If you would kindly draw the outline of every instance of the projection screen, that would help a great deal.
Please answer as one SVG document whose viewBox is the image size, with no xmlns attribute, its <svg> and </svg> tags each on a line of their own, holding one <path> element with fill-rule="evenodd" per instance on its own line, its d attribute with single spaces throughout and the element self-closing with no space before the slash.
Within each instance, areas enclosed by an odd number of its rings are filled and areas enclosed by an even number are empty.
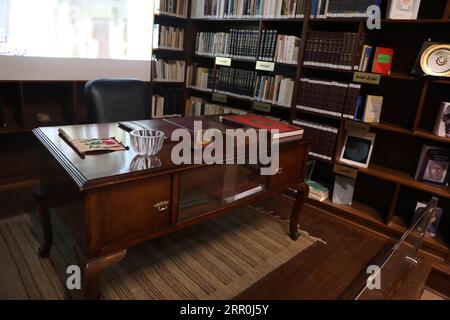
<svg viewBox="0 0 450 320">
<path fill-rule="evenodd" d="M 150 64 L 152 50 L 153 0 L 0 0 L 0 80 L 42 80 L 47 81 L 56 80 L 87 80 L 103 77 L 130 77 L 148 81 L 150 77 Z"/>
</svg>

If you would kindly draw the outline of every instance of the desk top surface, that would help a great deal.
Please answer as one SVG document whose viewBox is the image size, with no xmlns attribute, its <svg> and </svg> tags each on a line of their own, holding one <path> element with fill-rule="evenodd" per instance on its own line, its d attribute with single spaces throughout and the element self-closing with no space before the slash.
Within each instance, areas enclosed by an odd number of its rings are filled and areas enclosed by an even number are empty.
<svg viewBox="0 0 450 320">
<path fill-rule="evenodd" d="M 74 125 L 58 127 L 41 127 L 32 131 L 40 142 L 60 164 L 73 179 L 81 190 L 93 188 L 112 183 L 130 180 L 138 176 L 149 176 L 172 171 L 179 171 L 206 164 L 187 164 L 177 165 L 172 162 L 171 157 L 172 149 L 178 142 L 170 141 L 170 136 L 164 143 L 163 147 L 159 153 L 152 157 L 141 157 L 135 152 L 130 144 L 130 136 L 128 131 L 120 127 L 118 123 L 107 123 L 103 124 Z M 122 151 L 108 152 L 87 155 L 83 158 L 64 140 L 60 137 L 58 131 L 61 127 L 73 139 L 105 138 L 114 137 L 122 142 L 125 146 L 129 146 L 129 150 Z M 123 122 L 127 124 L 131 123 L 135 128 L 144 127 L 163 131 L 167 136 L 174 127 L 189 127 L 194 120 L 202 120 L 203 129 L 214 128 L 222 130 L 229 128 L 235 128 L 220 123 L 219 117 L 198 117 L 190 118 L 146 120 Z M 279 143 L 302 143 L 305 139 L 295 139 Z"/>
</svg>

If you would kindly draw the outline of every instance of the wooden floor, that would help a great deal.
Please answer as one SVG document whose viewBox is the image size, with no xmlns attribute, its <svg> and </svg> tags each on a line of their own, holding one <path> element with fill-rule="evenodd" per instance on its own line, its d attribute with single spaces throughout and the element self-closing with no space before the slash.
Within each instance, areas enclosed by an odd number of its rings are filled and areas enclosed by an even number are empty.
<svg viewBox="0 0 450 320">
<path fill-rule="evenodd" d="M 307 206 L 300 218 L 301 229 L 306 231 L 312 236 L 320 238 L 325 241 L 327 245 L 318 242 L 263 278 L 239 295 L 234 299 L 341 299 L 344 292 L 348 298 L 349 292 L 354 292 L 353 286 L 357 277 L 364 273 L 366 268 L 378 253 L 390 243 L 388 239 L 320 210 Z M 418 266 L 409 268 L 403 272 L 403 276 L 396 281 L 386 298 L 391 299 L 420 299 L 425 282 L 433 267 L 447 271 L 449 266 L 429 256 L 422 256 L 421 262 Z M 27 190 L 8 199 L 1 199 L 0 214 L 1 219 L 32 210 L 32 195 L 31 190 Z M 274 199 L 261 202 L 255 205 L 275 212 L 285 217 L 289 217 L 292 201 L 285 198 L 279 197 Z"/>
<path fill-rule="evenodd" d="M 307 206 L 300 219 L 301 229 L 308 231 L 310 235 L 323 239 L 328 244 L 317 243 L 296 256 L 288 262 L 272 272 L 236 297 L 234 299 L 335 299 L 342 298 L 342 294 L 353 290 L 352 281 L 363 273 L 374 258 L 391 243 L 387 239 L 323 212 Z M 440 261 L 424 254 L 419 265 L 402 272 L 402 277 L 396 280 L 386 298 L 391 299 L 420 299 L 423 287 L 431 270 L 435 266 L 448 271 L 448 267 Z M 290 200 L 280 198 L 275 200 L 262 202 L 259 205 L 269 210 L 273 210 L 282 215 L 288 216 L 291 204 Z"/>
</svg>

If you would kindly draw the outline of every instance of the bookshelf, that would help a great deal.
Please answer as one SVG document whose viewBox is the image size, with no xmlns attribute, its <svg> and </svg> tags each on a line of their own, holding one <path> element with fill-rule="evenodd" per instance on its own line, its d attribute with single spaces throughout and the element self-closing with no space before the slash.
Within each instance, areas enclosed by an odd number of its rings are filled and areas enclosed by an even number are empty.
<svg viewBox="0 0 450 320">
<path fill-rule="evenodd" d="M 389 237 L 397 237 L 408 228 L 417 201 L 428 201 L 432 194 L 439 197 L 439 205 L 446 212 L 440 223 L 438 238 L 426 239 L 425 250 L 449 261 L 450 233 L 450 192 L 448 188 L 439 187 L 413 180 L 422 145 L 429 144 L 437 146 L 450 147 L 449 139 L 438 137 L 432 134 L 435 119 L 440 101 L 450 101 L 450 79 L 427 79 L 411 75 L 410 71 L 423 42 L 429 39 L 450 43 L 450 35 L 447 31 L 450 25 L 450 0 L 422 1 L 418 20 L 397 20 L 381 19 L 382 30 L 367 30 L 364 18 L 310 18 L 311 0 L 306 0 L 302 16 L 268 17 L 256 16 L 238 17 L 191 17 L 192 1 L 185 1 L 186 9 L 180 14 L 161 11 L 155 15 L 155 23 L 184 30 L 183 51 L 164 48 L 154 50 L 155 57 L 161 59 L 185 61 L 184 81 L 166 82 L 152 81 L 148 83 L 150 96 L 165 93 L 160 90 L 169 88 L 179 92 L 183 102 L 193 95 L 213 104 L 275 117 L 291 122 L 295 120 L 310 121 L 338 128 L 337 140 L 331 160 L 311 155 L 318 161 L 312 179 L 325 183 L 332 190 L 334 179 L 333 166 L 340 161 L 338 154 L 344 138 L 345 118 L 297 108 L 301 89 L 301 78 L 315 78 L 352 84 L 354 71 L 304 65 L 306 45 L 311 31 L 346 32 L 367 35 L 366 42 L 373 46 L 389 47 L 395 49 L 391 75 L 382 75 L 379 85 L 362 84 L 361 93 L 385 96 L 380 122 L 367 124 L 372 132 L 377 134 L 371 163 L 367 169 L 359 169 L 355 189 L 354 202 L 352 206 L 335 205 L 329 200 L 322 202 L 309 200 L 310 205 L 331 212 L 337 216 Z M 218 95 L 218 84 L 215 80 L 211 88 L 197 88 L 186 83 L 188 66 L 195 64 L 212 69 L 215 75 L 226 66 L 215 65 L 215 56 L 196 54 L 196 37 L 198 32 L 228 32 L 232 29 L 257 30 L 260 37 L 264 30 L 276 30 L 278 34 L 294 36 L 302 39 L 296 64 L 274 62 L 274 71 L 256 70 L 257 74 L 269 76 L 280 75 L 294 79 L 293 97 L 290 106 L 283 106 L 271 103 L 269 112 L 255 108 L 256 98 L 229 92 Z M 29 187 L 37 183 L 38 169 L 35 153 L 37 149 L 34 143 L 22 144 L 30 138 L 29 131 L 40 124 L 34 121 L 33 110 L 46 110 L 54 117 L 51 124 L 78 123 L 86 122 L 83 94 L 84 82 L 0 82 L 0 96 L 8 126 L 0 129 L 0 137 L 4 142 L 0 148 L 1 157 L 0 162 L 8 173 L 0 176 L 0 197 L 4 197 L 7 192 Z M 231 58 L 231 67 L 255 72 L 257 60 L 255 59 Z M 386 17 L 387 1 L 382 1 L 381 16 Z M 36 94 L 42 91 L 47 95 Z M 19 162 L 12 160 L 25 159 Z"/>
<path fill-rule="evenodd" d="M 313 178 L 326 184 L 332 190 L 334 179 L 333 166 L 340 163 L 338 154 L 344 138 L 345 118 L 297 108 L 301 86 L 299 80 L 303 78 L 315 78 L 352 83 L 354 71 L 307 65 L 303 65 L 306 41 L 311 31 L 335 31 L 367 34 L 366 42 L 373 46 L 394 48 L 394 64 L 390 75 L 381 75 L 380 85 L 361 84 L 363 94 L 377 94 L 385 97 L 380 123 L 367 123 L 371 132 L 376 133 L 375 148 L 371 163 L 367 169 L 359 168 L 355 191 L 355 200 L 352 206 L 337 205 L 328 200 L 321 202 L 310 200 L 310 205 L 326 210 L 355 223 L 390 237 L 397 237 L 409 227 L 417 201 L 427 201 L 433 195 L 439 197 L 441 208 L 450 208 L 450 192 L 448 188 L 435 186 L 414 180 L 414 176 L 422 144 L 449 147 L 449 139 L 436 136 L 432 133 L 439 102 L 450 99 L 449 89 L 450 81 L 446 79 L 427 79 L 411 75 L 410 71 L 422 43 L 431 37 L 435 41 L 450 42 L 450 36 L 445 32 L 450 24 L 450 1 L 440 0 L 434 2 L 422 1 L 418 20 L 399 20 L 381 19 L 382 30 L 367 30 L 364 18 L 311 18 L 308 13 L 311 9 L 311 2 L 306 0 L 303 17 L 266 18 L 262 17 L 228 18 L 202 17 L 188 18 L 188 24 L 192 24 L 191 43 L 195 43 L 196 32 L 224 32 L 235 27 L 264 30 L 276 29 L 280 33 L 296 35 L 302 39 L 297 65 L 276 63 L 274 72 L 258 72 L 258 74 L 279 74 L 291 76 L 295 81 L 293 99 L 289 108 L 272 105 L 269 114 L 253 109 L 254 98 L 228 95 L 226 105 L 252 112 L 275 116 L 290 122 L 297 120 L 311 121 L 339 128 L 338 138 L 331 160 L 311 155 L 317 162 Z M 448 215 L 442 218 L 438 236 L 426 240 L 424 249 L 448 261 L 450 241 L 450 219 Z M 195 63 L 215 70 L 222 67 L 214 65 L 214 57 L 196 55 L 195 48 L 191 46 L 185 49 L 189 64 Z M 188 88 L 188 95 L 200 96 L 211 101 L 216 88 L 206 89 Z M 232 59 L 231 66 L 255 71 L 255 60 Z M 387 3 L 382 1 L 381 16 L 386 17 Z"/>
</svg>

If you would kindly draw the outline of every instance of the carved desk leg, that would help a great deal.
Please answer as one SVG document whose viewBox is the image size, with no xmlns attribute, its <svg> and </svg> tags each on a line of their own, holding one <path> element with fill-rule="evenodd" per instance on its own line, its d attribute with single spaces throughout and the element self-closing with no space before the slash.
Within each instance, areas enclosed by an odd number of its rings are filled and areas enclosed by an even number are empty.
<svg viewBox="0 0 450 320">
<path fill-rule="evenodd" d="M 34 198 L 35 202 L 35 206 L 40 219 L 43 233 L 43 242 L 39 249 L 39 256 L 42 258 L 48 258 L 49 256 L 52 244 L 52 229 L 51 222 L 48 205 L 48 194 L 47 189 L 43 186 L 38 186 L 35 190 L 35 194 Z"/>
<path fill-rule="evenodd" d="M 109 267 L 121 261 L 125 257 L 127 250 L 125 249 L 120 251 L 116 252 L 103 256 L 91 259 L 86 263 L 84 271 L 84 287 L 85 295 L 86 299 L 92 300 L 96 300 L 100 299 L 100 279 L 103 272 L 105 270 Z"/>
<path fill-rule="evenodd" d="M 290 224 L 290 236 L 293 241 L 297 240 L 299 235 L 298 234 L 298 223 L 300 212 L 301 212 L 306 201 L 309 193 L 309 186 L 304 182 L 300 184 L 299 184 L 296 189 L 297 190 L 297 194 L 295 202 L 291 213 Z"/>
</svg>

